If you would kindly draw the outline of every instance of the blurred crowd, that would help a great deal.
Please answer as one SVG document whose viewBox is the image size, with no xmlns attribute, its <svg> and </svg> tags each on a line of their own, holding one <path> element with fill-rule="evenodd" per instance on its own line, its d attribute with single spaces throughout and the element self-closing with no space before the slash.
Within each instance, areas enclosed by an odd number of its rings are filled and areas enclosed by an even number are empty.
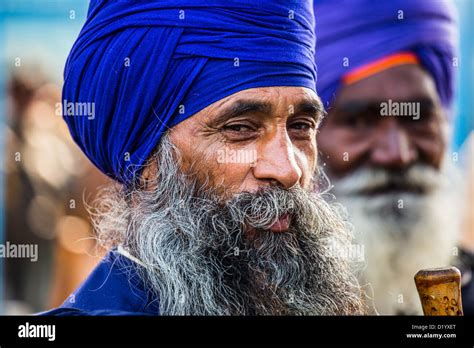
<svg viewBox="0 0 474 348">
<path fill-rule="evenodd" d="M 4 207 L 5 225 L 3 239 L 17 245 L 26 244 L 37 244 L 39 256 L 35 262 L 22 258 L 3 258 L 4 276 L 0 283 L 4 290 L 4 314 L 21 314 L 34 313 L 58 306 L 74 291 L 107 252 L 97 245 L 88 212 L 88 203 L 92 202 L 99 188 L 111 182 L 89 162 L 73 141 L 61 114 L 61 85 L 50 73 L 43 71 L 39 58 L 37 67 L 10 67 L 5 81 L 7 101 L 5 126 L 4 164 L 2 168 L 5 188 Z M 466 185 L 459 198 L 465 209 L 458 214 L 461 225 L 461 238 L 458 244 L 462 253 L 458 258 L 470 267 L 474 265 L 474 133 L 471 129 L 471 134 L 454 153 L 459 154 L 459 160 L 454 161 L 462 176 L 461 182 Z M 328 148 L 334 148 L 334 138 L 331 134 L 328 138 Z M 74 37 L 70 37 L 67 46 L 71 45 Z M 62 70 L 63 66 L 58 65 L 53 69 Z M 69 21 L 74 19 L 69 14 Z"/>
<path fill-rule="evenodd" d="M 5 258 L 5 314 L 32 313 L 61 304 L 72 290 L 77 287 L 99 260 L 103 253 L 96 245 L 89 220 L 85 202 L 92 198 L 97 188 L 106 181 L 105 177 L 88 162 L 72 141 L 57 106 L 61 98 L 60 87 L 44 78 L 39 71 L 29 73 L 23 72 L 11 74 L 8 86 L 8 127 L 6 131 L 5 178 L 6 233 L 5 240 L 15 244 L 37 244 L 39 256 L 36 262 L 18 258 Z"/>
</svg>

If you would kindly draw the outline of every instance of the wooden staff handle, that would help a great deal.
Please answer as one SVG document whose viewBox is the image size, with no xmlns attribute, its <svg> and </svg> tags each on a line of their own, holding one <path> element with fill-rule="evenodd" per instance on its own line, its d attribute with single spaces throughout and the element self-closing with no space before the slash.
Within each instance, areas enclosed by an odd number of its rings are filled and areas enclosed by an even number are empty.
<svg viewBox="0 0 474 348">
<path fill-rule="evenodd" d="M 425 316 L 463 316 L 461 292 L 461 272 L 455 267 L 443 267 L 445 268 L 424 269 L 419 271 L 415 276 L 415 282 L 420 299 L 423 311 Z"/>
</svg>

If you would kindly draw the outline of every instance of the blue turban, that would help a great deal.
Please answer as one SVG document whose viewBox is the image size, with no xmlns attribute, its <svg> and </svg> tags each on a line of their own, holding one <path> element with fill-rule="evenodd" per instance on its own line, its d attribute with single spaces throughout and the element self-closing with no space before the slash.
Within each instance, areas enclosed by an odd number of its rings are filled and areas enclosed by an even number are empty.
<svg viewBox="0 0 474 348">
<path fill-rule="evenodd" d="M 70 105 L 94 105 L 94 118 L 67 113 L 63 116 L 75 141 L 86 155 L 102 172 L 124 184 L 130 184 L 134 182 L 165 131 L 211 104 L 236 92 L 255 87 L 288 86 L 300 86 L 315 90 L 314 35 L 314 18 L 312 1 L 284 0 L 209 0 L 99 1 L 92 0 L 86 21 L 68 57 L 64 74 L 63 103 Z"/>
<path fill-rule="evenodd" d="M 316 29 L 318 33 L 318 40 L 316 50 L 316 61 L 318 68 L 318 92 L 325 106 L 330 105 L 334 100 L 335 94 L 341 85 L 341 78 L 353 70 L 386 56 L 400 52 L 410 52 L 416 55 L 420 63 L 434 78 L 440 99 L 444 106 L 449 109 L 453 99 L 454 82 L 457 48 L 457 27 L 455 10 L 451 0 L 315 0 Z"/>
</svg>

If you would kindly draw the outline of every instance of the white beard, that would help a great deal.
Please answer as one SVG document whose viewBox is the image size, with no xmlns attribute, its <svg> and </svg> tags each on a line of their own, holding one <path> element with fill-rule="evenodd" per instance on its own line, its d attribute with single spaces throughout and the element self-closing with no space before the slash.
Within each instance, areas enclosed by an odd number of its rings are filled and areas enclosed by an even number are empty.
<svg viewBox="0 0 474 348">
<path fill-rule="evenodd" d="M 336 204 L 328 204 L 321 194 L 307 191 L 299 187 L 287 190 L 272 185 L 254 193 L 242 192 L 224 202 L 223 198 L 213 193 L 213 188 L 204 186 L 191 176 L 181 172 L 176 158 L 179 153 L 167 136 L 162 138 L 159 150 L 152 159 L 158 161 L 156 179 L 150 182 L 153 190 L 144 190 L 139 187 L 127 192 L 120 187 L 107 189 L 98 197 L 97 208 L 92 214 L 99 240 L 106 246 L 121 245 L 143 265 L 137 270 L 146 285 L 146 290 L 159 298 L 159 313 L 163 315 L 340 315 L 365 314 L 365 308 L 357 280 L 351 269 L 350 261 L 334 255 L 331 247 L 337 246 L 343 249 L 350 245 L 352 236 Z M 270 228 L 282 214 L 293 216 L 289 229 L 284 233 L 271 233 Z M 251 238 L 246 235 L 247 226 L 259 231 Z"/>
<path fill-rule="evenodd" d="M 366 285 L 369 297 L 373 297 L 375 307 L 379 314 L 391 315 L 396 314 L 422 314 L 422 310 L 414 282 L 414 275 L 419 269 L 447 266 L 451 263 L 453 256 L 457 255 L 456 245 L 459 237 L 458 215 L 460 203 L 452 184 L 448 182 L 455 167 L 446 167 L 440 172 L 426 166 L 418 165 L 411 168 L 407 174 L 407 182 L 426 189 L 426 193 L 420 194 L 405 192 L 392 192 L 371 196 L 360 194 L 359 190 L 368 190 L 383 186 L 389 178 L 390 174 L 384 171 L 363 168 L 349 176 L 334 182 L 334 193 L 338 201 L 345 205 L 355 228 L 356 240 L 364 246 L 366 266 L 359 277 L 362 285 Z"/>
</svg>

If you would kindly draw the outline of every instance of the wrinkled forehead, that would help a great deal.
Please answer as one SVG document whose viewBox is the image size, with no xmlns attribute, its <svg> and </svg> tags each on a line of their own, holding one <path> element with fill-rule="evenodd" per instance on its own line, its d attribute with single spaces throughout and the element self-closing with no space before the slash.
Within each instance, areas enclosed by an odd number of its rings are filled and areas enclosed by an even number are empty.
<svg viewBox="0 0 474 348">
<path fill-rule="evenodd" d="M 234 113 L 235 115 L 247 112 L 256 112 L 272 116 L 278 116 L 289 115 L 304 111 L 304 112 L 319 115 L 324 113 L 324 109 L 319 98 L 313 90 L 303 87 L 293 87 L 270 87 L 254 88 L 241 91 L 222 99 L 196 114 L 196 116 L 201 116 L 201 120 L 210 120 L 215 117 L 224 113 Z"/>
<path fill-rule="evenodd" d="M 353 101 L 381 101 L 390 99 L 404 101 L 415 101 L 419 99 L 430 100 L 435 104 L 439 104 L 439 97 L 434 79 L 424 68 L 419 65 L 404 65 L 388 69 L 356 82 L 342 87 L 338 93 L 335 104 L 339 105 L 342 103 Z"/>
</svg>

